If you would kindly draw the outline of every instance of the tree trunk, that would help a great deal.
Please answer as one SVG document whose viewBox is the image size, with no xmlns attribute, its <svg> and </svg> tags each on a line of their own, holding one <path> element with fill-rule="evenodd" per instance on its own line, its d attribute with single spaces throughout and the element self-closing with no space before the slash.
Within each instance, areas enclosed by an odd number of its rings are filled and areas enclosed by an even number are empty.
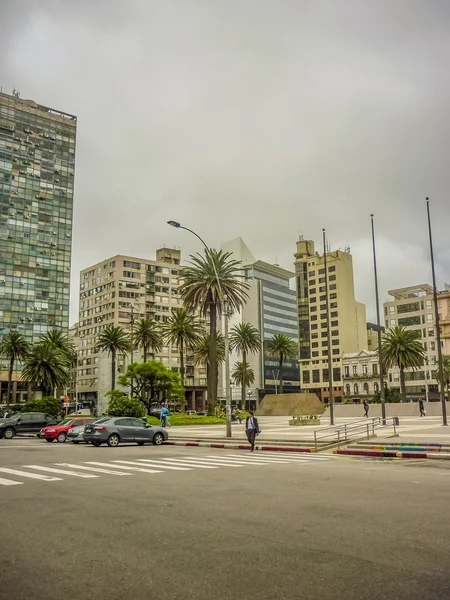
<svg viewBox="0 0 450 600">
<path fill-rule="evenodd" d="M 184 348 L 183 339 L 181 338 L 179 342 L 179 346 L 180 364 L 180 374 L 182 382 L 183 388 L 185 384 L 185 375 L 184 352 Z M 183 392 L 183 396 L 184 396 L 181 402 L 181 411 L 185 413 L 186 403 L 186 399 L 185 392 Z M 191 408 L 195 409 L 195 405 Z"/>
<path fill-rule="evenodd" d="M 210 336 L 209 359 L 209 365 L 207 385 L 207 390 L 208 414 L 213 416 L 215 406 L 217 399 L 217 382 L 218 378 L 217 357 L 216 349 L 217 333 L 217 309 L 215 304 L 211 302 L 209 311 L 210 315 Z"/>
<path fill-rule="evenodd" d="M 115 389 L 116 375 L 116 352 L 114 349 L 111 353 L 111 359 L 112 365 L 111 376 L 112 388 L 110 389 L 114 390 Z"/>
<path fill-rule="evenodd" d="M 403 400 L 406 400 L 406 388 L 405 375 L 404 368 L 402 367 L 400 367 L 400 380 L 401 394 L 403 398 Z"/>
<path fill-rule="evenodd" d="M 12 403 L 12 382 L 14 363 L 14 358 L 13 356 L 10 360 L 10 364 L 8 381 L 7 398 L 7 404 L 6 409 L 9 413 L 10 403 Z"/>
<path fill-rule="evenodd" d="M 148 350 L 147 344 L 144 344 L 143 347 L 143 361 L 144 363 L 147 362 L 147 358 Z"/>
<path fill-rule="evenodd" d="M 246 385 L 245 374 L 244 374 L 241 386 L 241 409 L 245 411 L 246 393 Z M 243 350 L 242 355 L 242 360 L 244 365 L 246 365 L 246 354 L 245 350 Z"/>
<path fill-rule="evenodd" d="M 279 393 L 283 395 L 283 360 L 284 358 L 282 353 L 280 354 L 279 371 L 279 379 L 280 377 L 279 386 Z"/>
</svg>

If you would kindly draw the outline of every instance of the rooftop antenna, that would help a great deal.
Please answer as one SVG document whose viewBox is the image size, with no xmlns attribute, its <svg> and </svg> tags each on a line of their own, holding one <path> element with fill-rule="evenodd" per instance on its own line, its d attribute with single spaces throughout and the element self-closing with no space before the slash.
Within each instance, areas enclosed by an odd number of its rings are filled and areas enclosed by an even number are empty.
<svg viewBox="0 0 450 600">
<path fill-rule="evenodd" d="M 344 251 L 349 254 L 350 254 L 350 247 L 348 244 L 346 247 L 345 245 L 345 249 Z"/>
<path fill-rule="evenodd" d="M 304 241 L 304 235 L 299 235 L 299 241 Z"/>
<path fill-rule="evenodd" d="M 20 98 L 20 91 L 15 89 L 14 87 L 13 92 L 13 96 L 17 98 Z"/>
</svg>

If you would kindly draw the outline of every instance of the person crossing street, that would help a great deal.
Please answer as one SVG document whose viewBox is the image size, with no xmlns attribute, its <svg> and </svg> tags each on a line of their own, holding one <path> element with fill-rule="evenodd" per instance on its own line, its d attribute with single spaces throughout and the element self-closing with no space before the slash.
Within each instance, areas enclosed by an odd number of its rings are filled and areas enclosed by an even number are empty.
<svg viewBox="0 0 450 600">
<path fill-rule="evenodd" d="M 260 432 L 258 421 L 254 415 L 254 411 L 250 411 L 249 415 L 246 419 L 245 428 L 248 441 L 251 446 L 251 452 L 253 452 L 255 447 L 255 441 L 256 437 Z"/>
</svg>

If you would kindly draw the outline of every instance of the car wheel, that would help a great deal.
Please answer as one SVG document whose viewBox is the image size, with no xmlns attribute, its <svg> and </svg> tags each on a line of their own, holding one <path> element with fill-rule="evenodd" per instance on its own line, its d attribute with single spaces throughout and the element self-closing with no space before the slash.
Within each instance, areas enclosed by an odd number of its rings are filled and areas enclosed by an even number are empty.
<svg viewBox="0 0 450 600">
<path fill-rule="evenodd" d="M 159 433 L 156 433 L 153 439 L 153 443 L 156 445 L 162 445 L 164 441 L 164 439 L 163 434 Z"/>
<path fill-rule="evenodd" d="M 108 446 L 111 447 L 115 447 L 119 445 L 120 441 L 120 437 L 116 434 L 111 434 L 108 439 L 107 442 Z"/>
<path fill-rule="evenodd" d="M 61 432 L 57 437 L 57 441 L 60 443 L 64 443 L 65 442 L 67 438 L 67 434 L 65 432 Z"/>
<path fill-rule="evenodd" d="M 14 435 L 15 437 L 15 432 L 13 428 L 8 428 L 4 430 L 3 437 L 6 439 L 13 439 Z"/>
<path fill-rule="evenodd" d="M 45 438 L 47 442 L 51 443 L 54 442 L 54 439 Z"/>
<path fill-rule="evenodd" d="M 138 442 L 136 443 L 140 446 L 143 446 L 144 444 L 144 442 Z"/>
</svg>

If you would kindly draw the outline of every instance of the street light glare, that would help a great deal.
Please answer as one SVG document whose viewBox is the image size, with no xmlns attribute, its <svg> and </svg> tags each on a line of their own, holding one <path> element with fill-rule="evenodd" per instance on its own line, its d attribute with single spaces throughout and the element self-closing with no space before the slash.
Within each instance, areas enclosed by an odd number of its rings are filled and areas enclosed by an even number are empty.
<svg viewBox="0 0 450 600">
<path fill-rule="evenodd" d="M 181 227 L 181 224 L 179 222 L 172 220 L 171 220 L 166 223 L 174 227 L 179 228 Z"/>
</svg>

